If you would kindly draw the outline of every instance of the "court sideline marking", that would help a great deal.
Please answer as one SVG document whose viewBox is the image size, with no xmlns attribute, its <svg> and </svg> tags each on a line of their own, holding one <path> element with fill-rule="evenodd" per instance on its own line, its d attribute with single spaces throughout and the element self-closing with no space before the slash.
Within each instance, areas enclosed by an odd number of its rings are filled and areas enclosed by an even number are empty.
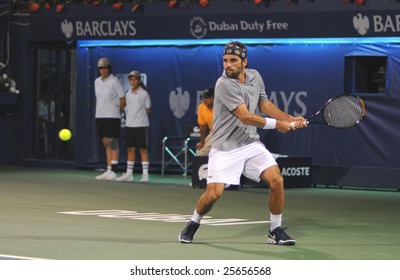
<svg viewBox="0 0 400 280">
<path fill-rule="evenodd" d="M 34 258 L 25 256 L 21 256 L 11 255 L 0 254 L 0 260 L 45 260 L 47 259 L 38 258 Z"/>
<path fill-rule="evenodd" d="M 141 213 L 137 211 L 119 210 L 91 210 L 87 211 L 78 211 L 56 212 L 62 214 L 85 216 L 93 216 L 111 218 L 122 218 L 138 220 L 157 221 L 174 223 L 181 222 L 185 223 L 189 221 L 192 215 L 171 214 L 151 213 Z M 215 219 L 210 216 L 204 216 L 202 220 L 202 224 L 217 226 L 238 225 L 253 224 L 257 224 L 270 223 L 270 221 L 251 221 L 247 219 L 231 218 L 219 219 Z"/>
</svg>

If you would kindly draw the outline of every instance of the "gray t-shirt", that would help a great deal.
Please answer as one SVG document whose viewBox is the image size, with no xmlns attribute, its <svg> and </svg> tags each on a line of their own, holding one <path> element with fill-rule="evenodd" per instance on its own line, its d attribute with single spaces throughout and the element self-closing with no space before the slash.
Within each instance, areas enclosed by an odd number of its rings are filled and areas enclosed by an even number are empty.
<svg viewBox="0 0 400 280">
<path fill-rule="evenodd" d="M 259 101 L 268 101 L 265 91 L 265 85 L 258 71 L 251 69 L 245 69 L 245 75 L 246 79 L 243 85 L 236 79 L 229 78 L 224 73 L 216 82 L 214 98 L 213 137 L 212 148 L 223 151 L 235 149 L 260 140 L 257 132 L 257 127 L 243 124 L 233 112 L 238 106 L 245 103 L 250 113 L 256 113 Z"/>
</svg>

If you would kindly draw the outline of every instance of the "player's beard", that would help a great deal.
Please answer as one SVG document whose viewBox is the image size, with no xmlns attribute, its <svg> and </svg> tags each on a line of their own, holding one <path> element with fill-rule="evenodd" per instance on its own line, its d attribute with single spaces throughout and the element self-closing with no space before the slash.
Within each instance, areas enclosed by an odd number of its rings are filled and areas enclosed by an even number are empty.
<svg viewBox="0 0 400 280">
<path fill-rule="evenodd" d="M 225 69 L 225 73 L 227 77 L 234 79 L 238 79 L 239 76 L 241 72 L 241 69 L 236 70 L 236 71 L 231 69 L 227 70 L 229 69 Z"/>
</svg>

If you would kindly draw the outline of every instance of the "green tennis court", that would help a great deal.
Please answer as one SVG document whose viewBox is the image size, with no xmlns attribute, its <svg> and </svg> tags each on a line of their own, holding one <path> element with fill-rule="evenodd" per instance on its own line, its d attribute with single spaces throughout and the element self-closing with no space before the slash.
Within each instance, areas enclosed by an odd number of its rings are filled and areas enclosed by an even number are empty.
<svg viewBox="0 0 400 280">
<path fill-rule="evenodd" d="M 189 186 L 190 180 L 178 175 L 159 176 L 152 173 L 148 184 L 98 181 L 93 178 L 98 174 L 94 171 L 70 169 L 51 169 L 2 166 L 0 170 L 0 259 L 108 260 L 310 260 L 400 260 L 400 218 L 400 193 L 393 190 L 367 190 L 319 186 L 287 189 L 284 225 L 288 227 L 287 232 L 298 241 L 296 246 L 275 246 L 266 244 L 269 213 L 266 208 L 267 188 L 246 187 L 236 191 L 227 191 L 204 221 L 192 244 L 179 244 L 177 237 L 191 215 L 196 201 L 203 191 Z"/>
</svg>

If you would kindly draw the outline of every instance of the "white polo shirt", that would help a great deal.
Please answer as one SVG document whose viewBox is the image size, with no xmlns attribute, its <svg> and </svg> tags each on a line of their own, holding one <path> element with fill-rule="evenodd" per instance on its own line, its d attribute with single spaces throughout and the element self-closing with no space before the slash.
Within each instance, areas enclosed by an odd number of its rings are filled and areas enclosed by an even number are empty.
<svg viewBox="0 0 400 280">
<path fill-rule="evenodd" d="M 147 91 L 140 86 L 136 92 L 128 90 L 126 94 L 126 106 L 125 110 L 126 114 L 126 127 L 149 127 L 149 120 L 146 109 L 151 109 L 151 101 L 150 96 Z"/>
<path fill-rule="evenodd" d="M 124 98 L 125 94 L 119 79 L 112 74 L 110 74 L 104 81 L 100 76 L 96 79 L 94 84 L 95 88 L 96 102 L 96 109 L 95 118 L 121 118 L 120 109 L 120 98 Z"/>
</svg>

